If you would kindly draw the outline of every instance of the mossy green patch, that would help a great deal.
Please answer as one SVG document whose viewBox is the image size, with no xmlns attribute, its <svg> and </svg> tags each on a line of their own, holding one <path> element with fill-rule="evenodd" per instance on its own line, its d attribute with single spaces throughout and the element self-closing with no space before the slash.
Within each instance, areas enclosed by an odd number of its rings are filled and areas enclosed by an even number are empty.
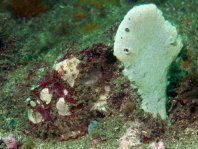
<svg viewBox="0 0 198 149">
<path fill-rule="evenodd" d="M 108 140 L 112 140 L 119 139 L 119 133 L 122 131 L 123 127 L 122 127 L 124 124 L 126 120 L 125 120 L 123 116 L 119 116 L 120 115 L 116 116 L 110 116 L 105 118 L 99 122 L 97 124 L 94 128 L 93 126 L 92 138 L 97 138 L 104 141 Z"/>
</svg>

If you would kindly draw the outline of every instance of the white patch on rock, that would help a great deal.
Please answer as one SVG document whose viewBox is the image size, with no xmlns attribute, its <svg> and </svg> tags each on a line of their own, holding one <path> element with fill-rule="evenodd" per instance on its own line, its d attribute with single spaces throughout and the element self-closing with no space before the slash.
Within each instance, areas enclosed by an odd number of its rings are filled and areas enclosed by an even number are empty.
<svg viewBox="0 0 198 149">
<path fill-rule="evenodd" d="M 39 112 L 35 111 L 31 110 L 33 109 L 28 109 L 28 118 L 32 123 L 37 124 L 43 121 L 43 117 L 42 116 Z"/>
<path fill-rule="evenodd" d="M 30 101 L 30 105 L 33 107 L 36 107 L 36 103 L 34 101 Z"/>
<path fill-rule="evenodd" d="M 40 95 L 40 99 L 43 101 L 47 104 L 49 104 L 50 103 L 52 98 L 52 94 L 49 93 L 49 89 L 47 88 L 45 88 L 41 90 Z"/>
<path fill-rule="evenodd" d="M 80 60 L 76 59 L 78 58 L 73 57 L 71 58 L 69 58 L 62 61 L 55 65 L 55 68 L 54 68 L 59 74 L 64 81 L 68 81 L 66 82 L 72 87 L 73 87 L 75 83 L 75 79 L 78 77 L 79 71 L 77 68 L 78 64 L 79 66 Z"/>
<path fill-rule="evenodd" d="M 39 100 L 35 101 L 38 102 L 36 103 L 40 105 L 41 103 Z"/>
<path fill-rule="evenodd" d="M 134 126 L 132 126 L 127 129 L 126 130 L 125 134 L 119 139 L 119 148 L 117 149 L 130 149 L 134 147 L 136 147 L 141 144 L 140 141 L 140 133 L 139 126 L 140 128 L 140 123 L 136 122 L 132 125 Z"/>
<path fill-rule="evenodd" d="M 63 91 L 65 96 L 68 95 L 68 92 L 65 88 Z"/>
<path fill-rule="evenodd" d="M 60 99 L 59 97 L 57 104 L 56 102 L 56 107 L 58 111 L 59 115 L 66 116 L 71 115 L 71 114 L 69 106 L 65 101 L 63 97 L 61 97 Z"/>
<path fill-rule="evenodd" d="M 101 78 L 102 75 L 100 71 L 96 70 L 93 70 L 93 71 L 87 74 L 88 75 L 83 77 L 85 77 L 82 81 L 85 86 L 92 86 L 97 83 L 99 78 Z"/>
<path fill-rule="evenodd" d="M 31 100 L 31 98 L 29 97 L 24 101 L 27 103 L 29 103 Z"/>
<path fill-rule="evenodd" d="M 142 100 L 141 107 L 144 111 L 152 113 L 156 117 L 158 113 L 162 117 L 160 118 L 166 119 L 166 103 L 167 95 L 166 97 L 167 80 L 167 76 L 169 68 L 171 64 L 175 59 L 179 53 L 183 45 L 182 44 L 181 39 L 177 33 L 176 28 L 172 25 L 162 16 L 162 12 L 153 4 L 147 4 L 134 7 L 125 15 L 124 19 L 119 26 L 115 37 L 114 48 L 114 54 L 124 65 L 123 74 L 128 77 L 131 82 L 132 86 L 136 86 L 139 90 L 137 92 L 141 94 Z"/>
<path fill-rule="evenodd" d="M 164 143 L 161 141 L 157 142 L 158 143 L 154 142 L 152 143 L 148 146 L 152 149 L 165 149 Z"/>
<path fill-rule="evenodd" d="M 101 95 L 100 96 L 98 100 L 93 106 L 91 109 L 92 110 L 98 110 L 98 111 L 106 113 L 107 111 L 106 106 L 107 108 L 107 100 L 109 97 L 110 87 L 109 86 L 105 86 L 105 93 Z"/>
</svg>

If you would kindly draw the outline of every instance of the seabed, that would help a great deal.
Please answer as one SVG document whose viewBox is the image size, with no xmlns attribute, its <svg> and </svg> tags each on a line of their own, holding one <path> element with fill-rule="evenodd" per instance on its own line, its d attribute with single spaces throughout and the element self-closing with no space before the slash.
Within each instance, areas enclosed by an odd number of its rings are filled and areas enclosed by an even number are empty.
<svg viewBox="0 0 198 149">
<path fill-rule="evenodd" d="M 122 145 L 122 141 L 128 141 L 129 146 L 134 149 L 159 149 L 160 144 L 167 149 L 197 149 L 198 141 L 198 58 L 198 1 L 196 0 L 48 0 L 4 0 L 0 2 L 0 148 L 21 149 L 95 149 L 123 149 L 128 147 Z M 164 121 L 159 118 L 161 117 L 154 118 L 149 114 L 142 111 L 139 107 L 141 100 L 137 93 L 137 90 L 130 87 L 130 83 L 127 78 L 122 75 L 123 65 L 113 56 L 113 46 L 115 33 L 126 12 L 134 6 L 149 3 L 154 3 L 163 13 L 166 19 L 175 25 L 182 38 L 183 44 L 182 50 L 170 69 L 169 74 L 169 85 L 167 89 L 168 100 L 167 105 L 168 119 Z M 66 60 L 70 60 L 73 58 L 79 59 L 80 63 L 76 61 L 67 64 L 67 68 L 61 67 L 56 70 L 56 64 Z M 57 102 L 60 98 L 64 98 L 65 103 L 57 109 Z M 41 93 L 44 88 L 43 98 L 47 100 L 42 100 Z"/>
</svg>

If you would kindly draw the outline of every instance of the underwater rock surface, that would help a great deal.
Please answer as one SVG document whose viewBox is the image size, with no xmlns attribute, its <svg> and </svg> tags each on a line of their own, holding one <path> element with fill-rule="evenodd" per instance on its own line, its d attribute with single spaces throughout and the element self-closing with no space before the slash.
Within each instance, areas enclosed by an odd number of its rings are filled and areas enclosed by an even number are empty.
<svg viewBox="0 0 198 149">
<path fill-rule="evenodd" d="M 84 148 L 88 149 L 93 148 L 117 149 L 122 138 L 125 134 L 127 129 L 130 128 L 131 132 L 138 132 L 138 134 L 133 135 L 140 144 L 133 147 L 150 148 L 154 147 L 177 148 L 183 149 L 190 148 L 197 148 L 198 118 L 197 86 L 198 82 L 197 78 L 198 74 L 197 68 L 198 46 L 197 40 L 198 35 L 197 28 L 198 21 L 197 17 L 198 11 L 197 7 L 198 1 L 192 0 L 175 0 L 171 1 L 165 0 L 66 0 L 4 0 L 0 2 L 0 123 L 0 148 L 7 148 L 11 145 L 20 149 L 24 149 L 45 148 L 49 149 L 58 148 L 77 149 Z M 130 87 L 131 83 L 122 73 L 124 67 L 113 55 L 113 48 L 114 38 L 119 25 L 123 17 L 132 7 L 153 2 L 163 13 L 164 17 L 176 26 L 178 32 L 182 37 L 183 47 L 177 59 L 171 65 L 168 77 L 169 84 L 167 88 L 167 109 L 168 121 L 163 121 L 158 117 L 154 118 L 148 113 L 143 112 L 140 108 L 141 99 L 137 94 L 137 90 Z M 80 64 L 76 67 L 79 71 L 73 87 L 60 77 L 61 74 L 54 70 L 54 66 L 60 62 L 70 58 L 73 56 L 80 60 Z M 40 118 L 39 123 L 34 123 L 28 119 L 28 110 L 32 111 L 31 118 Z M 88 132 L 88 128 L 93 120 L 97 120 L 97 125 L 93 127 L 91 136 Z M 60 112 L 65 114 L 60 115 L 56 103 L 60 100 L 64 102 Z M 132 127 L 134 122 L 140 123 L 140 127 L 136 128 Z M 133 137 L 129 135 L 125 141 L 129 140 L 129 144 Z M 13 2 L 14 8 L 7 2 Z"/>
</svg>

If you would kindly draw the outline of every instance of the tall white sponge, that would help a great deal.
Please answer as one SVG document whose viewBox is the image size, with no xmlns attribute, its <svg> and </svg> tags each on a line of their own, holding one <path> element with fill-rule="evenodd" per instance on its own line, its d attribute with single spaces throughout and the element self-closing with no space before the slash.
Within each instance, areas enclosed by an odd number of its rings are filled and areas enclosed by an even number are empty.
<svg viewBox="0 0 198 149">
<path fill-rule="evenodd" d="M 155 118 L 159 114 L 162 119 L 166 119 L 166 102 L 167 98 L 166 94 L 167 82 L 167 76 L 169 68 L 171 64 L 175 59 L 179 53 L 182 47 L 181 39 L 178 35 L 175 27 L 171 25 L 168 21 L 166 21 L 162 15 L 162 12 L 153 4 L 144 4 L 146 5 L 135 6 L 128 12 L 119 26 L 115 37 L 114 50 L 114 54 L 124 65 L 123 74 L 128 77 L 131 82 L 132 86 L 137 87 L 142 99 L 141 108 L 146 112 L 151 112 Z"/>
</svg>

